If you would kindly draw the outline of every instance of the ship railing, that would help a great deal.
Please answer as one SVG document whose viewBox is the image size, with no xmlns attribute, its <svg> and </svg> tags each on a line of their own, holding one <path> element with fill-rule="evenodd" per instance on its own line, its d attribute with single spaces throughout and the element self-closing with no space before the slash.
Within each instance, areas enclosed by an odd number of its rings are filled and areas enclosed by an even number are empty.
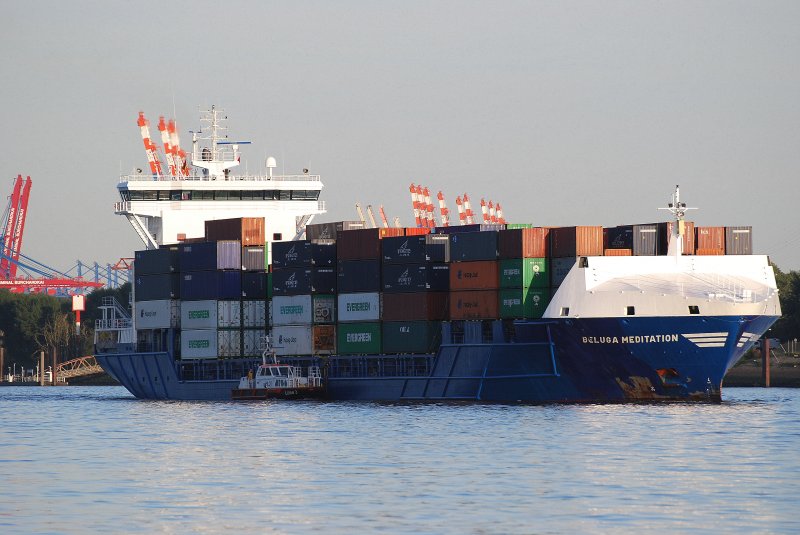
<svg viewBox="0 0 800 535">
<path fill-rule="evenodd" d="M 114 202 L 114 210 L 115 214 L 122 214 L 127 213 L 131 211 L 131 202 L 129 201 Z"/>
<path fill-rule="evenodd" d="M 119 176 L 119 183 L 134 182 L 162 182 L 185 181 L 194 181 L 209 182 L 213 181 L 234 182 L 321 182 L 321 176 L 309 174 L 285 175 L 253 175 L 249 174 L 239 175 L 231 175 L 226 178 L 213 178 L 209 176 L 201 175 L 179 176 L 143 174 L 133 174 Z"/>
<path fill-rule="evenodd" d="M 131 319 L 117 318 L 112 319 L 99 319 L 95 320 L 95 330 L 121 330 L 131 328 L 133 324 Z"/>
</svg>

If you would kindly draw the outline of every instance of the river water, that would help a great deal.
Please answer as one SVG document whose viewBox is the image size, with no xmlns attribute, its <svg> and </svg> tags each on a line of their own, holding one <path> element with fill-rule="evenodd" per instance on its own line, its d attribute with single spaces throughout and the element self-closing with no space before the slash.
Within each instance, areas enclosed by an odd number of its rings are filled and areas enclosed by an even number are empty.
<svg viewBox="0 0 800 535">
<path fill-rule="evenodd" d="M 120 387 L 0 387 L 0 533 L 189 533 L 193 532 L 288 533 L 629 533 L 654 532 L 797 533 L 800 529 L 800 390 L 726 388 L 723 404 L 556 405 L 539 406 L 293 402 L 282 401 L 243 403 L 138 401 Z"/>
</svg>

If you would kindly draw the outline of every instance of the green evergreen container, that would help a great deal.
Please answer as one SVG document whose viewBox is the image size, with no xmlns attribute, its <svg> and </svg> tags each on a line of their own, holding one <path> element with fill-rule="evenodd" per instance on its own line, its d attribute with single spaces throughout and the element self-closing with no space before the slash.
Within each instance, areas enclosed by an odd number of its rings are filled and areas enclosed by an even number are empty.
<svg viewBox="0 0 800 535">
<path fill-rule="evenodd" d="M 506 229 L 514 229 L 529 228 L 533 228 L 533 224 L 521 223 L 508 223 L 510 224 L 506 224 Z"/>
<path fill-rule="evenodd" d="M 438 348 L 441 341 L 441 322 L 435 321 L 394 321 L 382 323 L 382 336 L 383 352 L 388 354 L 395 353 L 434 353 Z"/>
<path fill-rule="evenodd" d="M 500 288 L 525 288 L 529 287 L 538 288 L 546 288 L 550 287 L 549 263 L 547 258 L 523 258 L 521 259 L 509 259 L 500 261 Z"/>
<path fill-rule="evenodd" d="M 551 290 L 548 288 L 544 289 L 536 288 L 518 288 L 514 289 L 506 289 L 500 290 L 499 306 L 501 319 L 536 319 L 541 318 L 551 299 Z"/>
<path fill-rule="evenodd" d="M 357 322 L 355 323 L 341 323 L 337 325 L 337 346 L 339 354 L 379 354 L 381 351 L 381 322 Z"/>
</svg>

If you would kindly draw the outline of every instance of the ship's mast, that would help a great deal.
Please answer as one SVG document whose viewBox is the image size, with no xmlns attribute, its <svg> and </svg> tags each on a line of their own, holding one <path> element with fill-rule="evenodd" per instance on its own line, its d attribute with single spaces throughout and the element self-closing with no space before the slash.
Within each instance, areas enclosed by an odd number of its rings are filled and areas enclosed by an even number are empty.
<svg viewBox="0 0 800 535">
<path fill-rule="evenodd" d="M 696 208 L 687 207 L 685 203 L 680 201 L 679 185 L 676 185 L 672 200 L 666 208 L 658 208 L 670 211 L 675 219 L 669 239 L 668 251 L 668 255 L 678 257 L 683 254 L 683 237 L 685 234 L 685 223 L 684 218 L 686 211 L 696 209 Z"/>
</svg>

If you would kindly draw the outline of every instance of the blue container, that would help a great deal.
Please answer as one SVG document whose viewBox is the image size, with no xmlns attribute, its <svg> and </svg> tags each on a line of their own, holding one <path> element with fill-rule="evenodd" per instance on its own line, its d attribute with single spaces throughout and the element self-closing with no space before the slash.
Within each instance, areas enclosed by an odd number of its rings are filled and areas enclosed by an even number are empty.
<svg viewBox="0 0 800 535">
<path fill-rule="evenodd" d="M 182 298 L 180 278 L 178 273 L 168 274 L 140 274 L 136 271 L 134 281 L 135 301 L 165 300 Z"/>
<path fill-rule="evenodd" d="M 183 272 L 180 278 L 180 284 L 181 298 L 185 300 L 213 300 L 240 299 L 242 290 L 242 271 L 214 271 L 203 271 Z"/>
<path fill-rule="evenodd" d="M 272 272 L 272 287 L 273 295 L 285 296 L 290 295 L 317 294 L 336 294 L 337 282 L 337 276 L 335 268 L 300 268 L 285 268 L 277 269 Z"/>
<path fill-rule="evenodd" d="M 338 293 L 377 292 L 381 291 L 381 264 L 380 260 L 340 260 L 337 265 L 338 276 L 337 278 Z"/>
<path fill-rule="evenodd" d="M 277 269 L 281 268 L 310 267 L 312 264 L 312 251 L 311 242 L 307 240 L 300 240 L 296 241 L 272 242 L 272 266 Z"/>
<path fill-rule="evenodd" d="M 428 263 L 426 264 L 384 264 L 382 272 L 383 291 L 387 293 L 437 291 L 449 291 L 449 265 L 440 263 Z"/>
<path fill-rule="evenodd" d="M 217 242 L 202 242 L 182 245 L 180 249 L 180 261 L 181 271 L 185 272 L 211 270 L 216 270 L 217 266 Z"/>
<path fill-rule="evenodd" d="M 426 260 L 433 262 L 450 262 L 450 239 L 448 234 L 430 234 L 425 236 L 426 240 Z"/>
<path fill-rule="evenodd" d="M 176 246 L 165 246 L 158 249 L 144 250 L 136 251 L 134 259 L 135 263 L 135 270 L 137 275 L 176 273 L 180 271 L 179 265 L 179 248 Z"/>
<path fill-rule="evenodd" d="M 337 251 L 335 243 L 326 244 L 316 243 L 311 243 L 311 249 L 312 263 L 318 267 L 335 267 L 337 260 Z"/>
<path fill-rule="evenodd" d="M 382 254 L 383 264 L 417 264 L 424 263 L 427 258 L 426 235 L 418 235 L 416 236 L 410 236 L 388 237 L 381 240 Z"/>
<path fill-rule="evenodd" d="M 452 234 L 450 237 L 450 259 L 455 262 L 464 261 L 472 261 L 495 260 L 498 258 L 498 235 L 497 231 L 484 231 L 480 232 L 475 232 Z"/>
<path fill-rule="evenodd" d="M 266 272 L 244 272 L 242 275 L 241 292 L 241 296 L 248 299 L 267 299 L 268 279 Z"/>
</svg>

